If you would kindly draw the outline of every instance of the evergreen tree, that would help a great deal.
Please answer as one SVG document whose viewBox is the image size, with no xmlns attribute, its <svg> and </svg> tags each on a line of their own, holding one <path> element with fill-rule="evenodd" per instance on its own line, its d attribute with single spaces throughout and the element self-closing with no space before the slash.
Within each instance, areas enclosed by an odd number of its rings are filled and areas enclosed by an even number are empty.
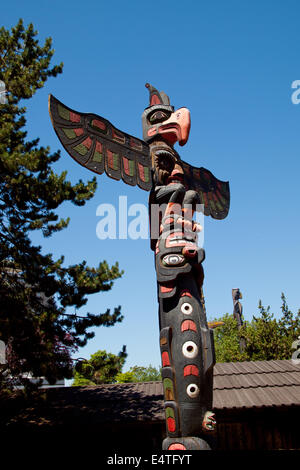
<svg viewBox="0 0 300 470">
<path fill-rule="evenodd" d="M 79 361 L 75 369 L 73 386 L 97 385 L 116 382 L 116 377 L 121 371 L 127 356 L 125 345 L 117 356 L 104 350 L 100 350 L 91 355 L 90 359 L 86 361 Z"/>
<path fill-rule="evenodd" d="M 150 365 L 146 367 L 140 366 L 134 366 L 130 368 L 127 372 L 117 374 L 116 379 L 118 383 L 141 382 L 158 381 L 162 380 L 161 374 L 161 370 L 155 367 L 150 364 Z"/>
<path fill-rule="evenodd" d="M 248 360 L 246 354 L 241 353 L 240 349 L 239 340 L 240 339 L 239 334 L 238 325 L 236 320 L 231 313 L 231 316 L 227 313 L 216 321 L 222 321 L 225 324 L 214 329 L 214 341 L 216 357 L 216 362 L 233 362 L 242 361 Z"/>
<path fill-rule="evenodd" d="M 236 321 L 232 315 L 226 314 L 217 321 L 223 321 L 224 325 L 218 327 L 214 330 L 214 334 L 216 357 L 217 362 L 227 362 L 259 360 L 274 360 L 291 359 L 293 353 L 292 344 L 297 339 L 300 334 L 300 309 L 295 316 L 289 309 L 284 294 L 281 295 L 282 303 L 281 309 L 282 314 L 278 321 L 270 311 L 270 307 L 265 308 L 260 301 L 258 306 L 259 312 L 259 316 L 253 316 L 252 321 L 244 321 L 243 325 L 239 331 Z M 245 342 L 245 348 L 243 352 L 240 351 L 239 342 L 242 337 Z"/>
<path fill-rule="evenodd" d="M 0 339 L 7 344 L 7 364 L 0 366 L 0 386 L 6 384 L 11 377 L 23 376 L 26 371 L 37 377 L 44 376 L 52 384 L 56 379 L 72 377 L 73 364 L 70 356 L 75 349 L 85 345 L 88 339 L 95 335 L 87 329 L 100 325 L 111 326 L 123 319 L 119 307 L 112 313 L 108 310 L 104 313 L 90 314 L 80 317 L 66 313 L 69 306 L 78 309 L 87 303 L 87 295 L 111 289 L 114 280 L 122 276 L 117 263 L 110 268 L 104 260 L 96 268 L 87 266 L 85 261 L 68 267 L 64 266 L 64 258 L 54 259 L 51 254 L 42 254 L 41 246 L 34 246 L 30 238 L 31 231 L 40 230 L 46 238 L 68 226 L 69 219 L 59 218 L 55 211 L 65 200 L 82 207 L 94 194 L 96 189 L 96 178 L 86 183 L 80 180 L 74 185 L 66 179 L 66 171 L 56 175 L 51 166 L 60 159 L 60 152 L 50 153 L 50 149 L 39 145 L 39 139 L 28 140 L 24 128 L 26 123 L 24 101 L 32 98 L 36 91 L 43 86 L 49 77 L 54 77 L 61 73 L 64 64 L 49 66 L 54 52 L 51 48 L 51 37 L 41 47 L 36 37 L 37 33 L 31 23 L 26 30 L 21 19 L 11 30 L 0 28 L 0 80 L 5 83 L 8 92 L 7 103 L 3 99 L 0 105 Z"/>
</svg>

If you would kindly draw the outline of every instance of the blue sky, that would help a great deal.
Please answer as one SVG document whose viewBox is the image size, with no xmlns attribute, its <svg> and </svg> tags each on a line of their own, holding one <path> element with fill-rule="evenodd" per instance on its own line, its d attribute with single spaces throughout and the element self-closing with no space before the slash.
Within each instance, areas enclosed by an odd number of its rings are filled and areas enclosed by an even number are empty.
<svg viewBox="0 0 300 470">
<path fill-rule="evenodd" d="M 147 81 L 167 93 L 175 108 L 185 106 L 190 109 L 192 123 L 189 141 L 180 151 L 181 158 L 193 165 L 206 167 L 219 179 L 230 181 L 231 205 L 229 216 L 223 222 L 205 217 L 205 280 L 204 289 L 208 319 L 212 319 L 232 310 L 231 288 L 239 287 L 243 294 L 244 317 L 249 320 L 256 314 L 259 299 L 276 314 L 280 314 L 281 292 L 285 292 L 290 309 L 297 311 L 300 306 L 299 291 L 299 242 L 300 106 L 292 103 L 292 81 L 300 79 L 300 36 L 299 23 L 300 5 L 298 1 L 240 1 L 236 0 L 218 1 L 117 1 L 73 0 L 43 2 L 10 0 L 2 11 L 1 22 L 7 29 L 15 25 L 21 16 L 26 24 L 32 21 L 42 40 L 51 35 L 55 52 L 52 64 L 64 62 L 64 74 L 52 79 L 27 104 L 27 129 L 30 138 L 40 137 L 40 143 L 62 151 L 62 158 L 56 166 L 57 171 L 67 170 L 69 179 L 74 182 L 81 178 L 86 181 L 94 175 L 73 161 L 62 148 L 52 128 L 47 109 L 47 97 L 50 92 L 68 106 L 79 111 L 96 113 L 108 119 L 118 128 L 138 137 L 142 138 L 141 115 L 148 102 L 148 93 L 144 86 Z M 128 357 L 124 370 L 133 365 L 160 365 L 158 338 L 158 311 L 153 256 L 147 240 L 99 240 L 96 236 L 97 217 L 96 210 L 101 202 L 117 205 L 119 195 L 128 196 L 128 205 L 135 203 L 147 204 L 148 193 L 102 176 L 98 176 L 98 187 L 95 197 L 82 208 L 66 204 L 59 209 L 60 215 L 72 217 L 68 229 L 46 240 L 36 235 L 32 239 L 42 244 L 44 252 L 53 252 L 57 257 L 64 253 L 67 265 L 86 259 L 89 265 L 96 265 L 104 258 L 111 264 L 117 261 L 125 273 L 110 292 L 91 296 L 87 306 L 77 313 L 104 312 L 107 307 L 122 306 L 124 321 L 113 328 L 97 328 L 95 337 L 78 355 L 85 358 L 100 348 L 117 354 L 123 344 L 127 345 Z"/>
</svg>

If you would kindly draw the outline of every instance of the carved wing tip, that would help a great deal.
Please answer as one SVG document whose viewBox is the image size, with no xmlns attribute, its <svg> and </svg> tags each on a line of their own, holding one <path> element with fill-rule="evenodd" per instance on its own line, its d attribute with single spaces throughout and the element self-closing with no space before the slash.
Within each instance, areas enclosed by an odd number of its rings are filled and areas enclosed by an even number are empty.
<svg viewBox="0 0 300 470">
<path fill-rule="evenodd" d="M 48 98 L 48 102 L 49 104 L 57 99 L 50 93 L 49 92 Z"/>
<path fill-rule="evenodd" d="M 53 98 L 54 98 L 52 94 L 49 94 L 48 97 L 48 110 L 50 117 L 53 127 L 54 127 L 54 122 L 51 110 L 52 102 L 53 102 Z"/>
</svg>

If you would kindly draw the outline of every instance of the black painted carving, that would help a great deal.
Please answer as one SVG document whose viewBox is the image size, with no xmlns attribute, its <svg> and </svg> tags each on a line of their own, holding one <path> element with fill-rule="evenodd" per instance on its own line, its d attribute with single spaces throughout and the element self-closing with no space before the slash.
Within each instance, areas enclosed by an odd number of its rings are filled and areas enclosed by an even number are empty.
<svg viewBox="0 0 300 470">
<path fill-rule="evenodd" d="M 105 171 L 108 176 L 131 185 L 137 185 L 142 189 L 150 191 L 149 206 L 151 225 L 151 248 L 154 252 L 159 306 L 160 342 L 162 362 L 162 377 L 164 390 L 167 437 L 163 443 L 163 450 L 206 450 L 211 448 L 210 444 L 216 425 L 215 415 L 211 412 L 213 395 L 213 368 L 215 360 L 212 330 L 207 323 L 202 289 L 204 274 L 202 264 L 205 258 L 204 250 L 198 247 L 198 235 L 201 227 L 193 221 L 194 212 L 202 209 L 204 214 L 221 220 L 228 215 L 230 198 L 228 182 L 219 181 L 210 171 L 203 168 L 196 168 L 181 160 L 173 145 L 177 142 L 182 146 L 187 142 L 190 129 L 190 114 L 186 107 L 174 110 L 167 95 L 146 83 L 150 97 L 149 105 L 142 114 L 143 141 L 115 128 L 108 120 L 96 115 L 72 110 L 51 95 L 49 99 L 49 110 L 54 128 L 64 148 L 77 162 L 94 172 L 101 174 Z"/>
</svg>

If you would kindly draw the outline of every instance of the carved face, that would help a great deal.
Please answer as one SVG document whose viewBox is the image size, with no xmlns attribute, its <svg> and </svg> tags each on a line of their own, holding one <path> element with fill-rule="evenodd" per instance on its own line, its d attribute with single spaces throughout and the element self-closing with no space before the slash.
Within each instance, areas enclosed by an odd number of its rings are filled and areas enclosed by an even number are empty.
<svg viewBox="0 0 300 470">
<path fill-rule="evenodd" d="M 188 109 L 183 107 L 175 111 L 172 106 L 159 104 L 146 108 L 142 115 L 143 135 L 144 142 L 150 142 L 157 139 L 163 140 L 171 146 L 173 146 L 178 141 L 182 147 L 188 140 L 191 122 L 190 119 L 190 113 Z"/>
<path fill-rule="evenodd" d="M 164 185 L 168 184 L 174 180 L 179 183 L 183 183 L 183 170 L 180 164 L 180 157 L 173 147 L 177 141 L 182 147 L 188 140 L 191 122 L 190 119 L 190 113 L 188 109 L 183 107 L 175 111 L 173 106 L 171 106 L 169 98 L 164 92 L 160 92 L 147 82 L 145 87 L 148 88 L 150 93 L 150 105 L 144 111 L 142 115 L 143 137 L 144 141 L 150 144 L 150 150 L 152 158 L 152 165 L 155 170 L 155 179 L 156 184 Z"/>
<path fill-rule="evenodd" d="M 209 411 L 207 411 L 204 416 L 204 418 L 202 424 L 203 429 L 210 432 L 214 431 L 216 427 L 216 422 L 215 415 L 213 412 Z"/>
<path fill-rule="evenodd" d="M 184 183 L 184 174 L 179 155 L 168 143 L 162 140 L 158 140 L 160 141 L 155 141 L 150 144 L 150 149 L 152 160 L 152 164 L 156 175 L 157 183 L 162 184 L 168 184 L 173 181 L 173 182 Z"/>
</svg>

